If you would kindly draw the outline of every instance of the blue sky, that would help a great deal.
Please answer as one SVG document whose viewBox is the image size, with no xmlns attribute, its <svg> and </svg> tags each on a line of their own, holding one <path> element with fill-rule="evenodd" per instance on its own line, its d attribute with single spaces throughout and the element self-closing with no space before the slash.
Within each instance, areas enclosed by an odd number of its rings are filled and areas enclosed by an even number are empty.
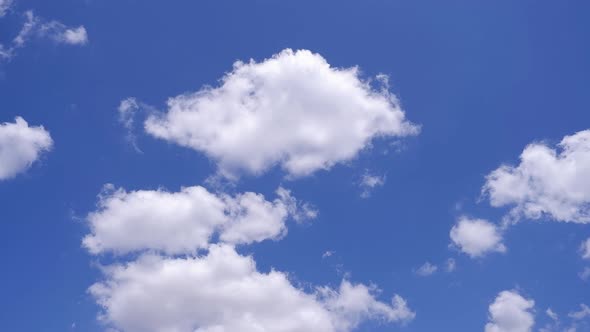
<svg viewBox="0 0 590 332">
<path fill-rule="evenodd" d="M 0 18 L 0 44 L 11 53 L 0 57 L 0 244 L 3 266 L 0 287 L 0 322 L 4 331 L 164 331 L 151 313 L 163 310 L 159 304 L 178 298 L 163 281 L 161 293 L 145 291 L 144 325 L 133 320 L 134 308 L 108 307 L 143 276 L 127 274 L 129 285 L 121 282 L 99 296 L 88 288 L 117 281 L 107 267 L 143 264 L 142 258 L 153 254 L 163 262 L 186 259 L 206 264 L 210 245 L 236 250 L 236 262 L 252 256 L 264 295 L 266 278 L 277 270 L 288 282 L 288 289 L 313 312 L 330 320 L 331 327 L 309 325 L 288 331 L 574 331 L 590 331 L 590 321 L 580 304 L 590 304 L 590 278 L 582 273 L 590 265 L 589 222 L 590 190 L 590 113 L 586 102 L 590 87 L 589 3 L 582 1 L 295 1 L 14 1 Z M 203 244 L 167 252 L 154 243 L 179 244 L 160 233 L 129 249 L 149 220 L 165 229 L 179 214 L 163 212 L 170 202 L 140 198 L 136 207 L 108 205 L 116 198 L 131 198 L 136 193 L 174 193 L 199 185 L 229 206 L 246 192 L 259 194 L 285 216 L 268 218 L 288 230 L 246 243 L 224 240 L 223 225 Z M 196 296 L 184 304 L 191 310 L 186 323 L 168 331 L 189 331 L 224 326 L 227 331 L 252 328 L 205 315 L 205 306 L 223 311 L 233 306 L 218 300 L 214 286 L 189 278 L 188 287 L 212 289 L 212 299 Z M 235 98 L 223 76 L 269 83 L 255 86 L 252 94 L 243 95 L 254 114 L 262 114 L 264 101 L 270 104 L 266 116 L 252 116 L 262 128 L 253 139 L 239 120 L 233 127 L 214 120 L 217 113 L 232 121 Z M 352 301 L 367 308 L 358 312 L 343 304 L 342 280 L 370 290 L 370 299 Z M 191 115 L 202 114 L 198 121 L 173 120 L 168 99 L 183 95 L 195 104 L 178 106 Z M 277 331 L 264 315 L 270 309 L 261 301 L 241 309 L 261 319 L 263 331 Z M 110 242 L 93 227 L 101 223 L 115 225 L 134 224 Z M 291 155 L 294 163 L 313 155 L 323 162 L 303 170 L 267 149 Z M 36 155 L 23 154 L 17 139 L 35 134 Z M 3 140 L 18 116 L 28 123 L 16 138 Z M 177 225 L 202 228 L 199 209 Z M 34 22 L 21 45 L 14 41 L 27 21 L 28 10 Z M 104 243 L 95 253 L 81 241 L 91 234 Z M 314 129 L 307 137 L 295 138 L 295 125 L 304 123 Z M 342 144 L 313 145 L 316 139 L 337 135 Z M 288 189 L 297 205 L 274 194 L 278 187 Z M 276 77 L 261 69 L 275 55 Z M 419 269 L 427 262 L 438 267 L 432 274 L 420 275 Z M 407 302 L 407 307 L 397 307 L 390 301 L 396 293 Z M 121 121 L 122 100 L 135 102 L 123 111 L 132 122 Z M 359 123 L 367 125 L 361 139 L 351 134 Z M 372 176 L 380 183 L 369 189 L 361 184 Z M 310 70 L 290 72 L 289 60 Z M 219 135 L 236 135 L 236 139 L 217 144 Z M 134 210 L 147 211 L 142 219 L 127 217 Z M 152 118 L 164 133 L 143 125 Z M 249 166 L 259 156 L 267 158 L 258 168 Z M 328 287 L 332 294 L 321 299 L 319 287 Z M 460 220 L 473 227 L 472 232 L 461 232 Z M 290 102 L 284 104 L 272 93 L 280 93 Z M 510 165 L 504 173 L 492 173 L 502 165 Z M 243 77 L 233 65 L 242 60 Z M 448 260 L 455 260 L 455 270 L 447 271 Z M 52 144 L 37 136 L 49 132 Z M 193 143 L 194 136 L 213 143 Z M 388 84 L 379 81 L 380 74 L 388 75 Z M 385 304 L 387 309 L 375 310 L 375 303 Z M 401 123 L 416 130 L 393 128 Z M 350 147 L 348 153 L 338 154 L 342 146 Z M 557 146 L 568 135 L 570 142 Z M 382 103 L 371 108 L 369 100 Z"/>
</svg>

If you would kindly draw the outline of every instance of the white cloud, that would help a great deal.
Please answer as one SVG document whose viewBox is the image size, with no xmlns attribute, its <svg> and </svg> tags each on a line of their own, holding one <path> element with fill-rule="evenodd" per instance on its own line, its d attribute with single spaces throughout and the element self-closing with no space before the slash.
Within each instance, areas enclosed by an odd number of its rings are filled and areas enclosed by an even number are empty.
<svg viewBox="0 0 590 332">
<path fill-rule="evenodd" d="M 139 105 L 135 97 L 130 97 L 121 101 L 118 109 L 119 117 L 119 121 L 126 129 L 131 130 L 133 127 L 135 114 L 139 109 Z"/>
<path fill-rule="evenodd" d="M 32 10 L 28 10 L 23 14 L 25 21 L 18 34 L 12 41 L 10 46 L 0 45 L 0 60 L 10 60 L 16 54 L 16 50 L 25 46 L 32 37 L 45 37 L 53 40 L 58 43 L 76 45 L 83 45 L 88 42 L 88 38 L 86 30 L 84 26 L 74 27 L 76 28 L 69 27 L 60 22 L 55 20 L 47 22 L 43 18 L 36 16 Z"/>
<path fill-rule="evenodd" d="M 590 259 L 590 238 L 588 238 L 582 243 L 580 248 L 581 254 L 583 259 Z"/>
<path fill-rule="evenodd" d="M 550 308 L 548 308 L 545 313 L 553 320 L 556 321 L 558 320 L 558 315 Z"/>
<path fill-rule="evenodd" d="M 423 277 L 432 275 L 433 274 L 438 270 L 438 267 L 437 266 L 432 264 L 429 262 L 425 262 L 422 266 L 415 271 L 415 273 L 419 276 L 423 276 Z"/>
<path fill-rule="evenodd" d="M 21 117 L 16 117 L 15 123 L 4 123 L 0 124 L 0 180 L 11 178 L 26 170 L 39 158 L 42 153 L 50 150 L 53 146 L 53 142 L 48 131 L 41 126 L 29 126 L 27 122 Z"/>
<path fill-rule="evenodd" d="M 394 295 L 390 305 L 376 300 L 373 294 L 378 290 L 374 287 L 369 287 L 362 284 L 354 285 L 347 281 L 343 280 L 338 291 L 325 287 L 318 288 L 321 303 L 330 312 L 335 329 L 330 329 L 330 331 L 350 331 L 357 327 L 363 320 L 375 320 L 389 322 L 407 322 L 414 319 L 415 313 L 409 309 L 405 300 L 398 295 Z"/>
<path fill-rule="evenodd" d="M 293 286 L 285 274 L 274 270 L 267 273 L 258 272 L 252 258 L 239 255 L 232 247 L 225 245 L 213 245 L 206 256 L 191 258 L 166 258 L 148 255 L 126 265 L 112 267 L 106 270 L 106 280 L 95 284 L 89 290 L 103 308 L 102 319 L 106 323 L 128 332 L 143 331 L 212 332 L 235 331 L 249 332 L 270 331 L 276 332 L 339 331 L 349 331 L 366 319 L 374 319 L 389 322 L 403 322 L 413 319 L 414 314 L 397 294 L 390 305 L 377 301 L 374 296 L 374 290 L 364 285 L 354 285 L 344 280 L 338 290 L 322 287 L 314 293 L 307 293 Z"/>
<path fill-rule="evenodd" d="M 35 29 L 39 23 L 39 18 L 34 15 L 33 11 L 28 11 L 24 12 L 25 21 L 18 34 L 14 39 L 13 42 L 15 49 L 23 46 L 33 33 Z"/>
<path fill-rule="evenodd" d="M 383 79 L 383 88 L 379 90 L 372 88 L 369 82 L 361 79 L 358 68 L 332 68 L 322 56 L 306 50 L 294 51 L 287 49 L 272 57 L 261 62 L 236 62 L 232 70 L 222 78 L 221 85 L 217 87 L 206 87 L 196 92 L 182 95 L 168 99 L 168 111 L 160 116 L 150 116 L 145 123 L 146 131 L 155 136 L 202 152 L 217 162 L 220 173 L 232 179 L 242 173 L 259 174 L 276 165 L 280 165 L 289 175 L 295 177 L 308 175 L 322 169 L 328 169 L 335 164 L 352 159 L 375 138 L 417 135 L 419 128 L 407 121 L 394 95 L 389 92 Z"/>
<path fill-rule="evenodd" d="M 532 312 L 534 305 L 534 301 L 524 298 L 515 291 L 501 291 L 498 295 L 493 303 L 489 307 L 489 322 L 485 327 L 485 332 L 530 332 L 534 323 L 534 317 Z"/>
<path fill-rule="evenodd" d="M 87 32 L 84 26 L 75 27 L 75 28 L 68 27 L 62 23 L 54 20 L 49 22 L 38 25 L 38 34 L 41 36 L 46 36 L 50 38 L 59 43 L 74 45 L 83 45 L 87 43 L 88 39 Z"/>
<path fill-rule="evenodd" d="M 482 192 L 488 195 L 492 206 L 514 206 L 511 212 L 511 218 L 517 220 L 522 216 L 532 219 L 538 219 L 544 216 L 557 221 L 584 223 L 590 222 L 590 130 L 585 130 L 563 138 L 556 149 L 540 143 L 533 143 L 526 147 L 520 157 L 520 164 L 516 166 L 503 165 L 488 175 L 487 180 Z"/>
<path fill-rule="evenodd" d="M 0 0 L 0 17 L 4 17 L 12 5 L 13 0 Z"/>
<path fill-rule="evenodd" d="M 500 231 L 497 226 L 483 219 L 470 219 L 466 217 L 460 217 L 456 225 L 453 226 L 450 232 L 450 237 L 454 245 L 462 251 L 472 257 L 479 257 L 491 252 L 505 252 L 506 248 L 502 241 L 502 236 Z"/>
<path fill-rule="evenodd" d="M 293 216 L 299 213 L 297 202 L 286 189 L 280 188 L 277 192 L 279 197 L 272 202 L 266 201 L 262 195 L 248 192 L 231 197 L 224 194 L 214 194 L 199 186 L 182 188 L 180 192 L 169 192 L 161 190 L 143 190 L 127 192 L 123 189 L 115 189 L 111 186 L 106 186 L 106 190 L 99 196 L 98 209 L 86 216 L 92 233 L 84 238 L 83 243 L 93 254 L 109 251 L 117 253 L 125 253 L 150 249 L 158 250 L 168 254 L 191 253 L 209 246 L 213 234 L 218 234 L 221 241 L 233 244 L 244 244 L 262 241 L 266 239 L 278 239 L 287 233 L 285 222 L 289 215 Z"/>
<path fill-rule="evenodd" d="M 121 101 L 118 110 L 118 118 L 119 122 L 123 125 L 127 132 L 126 136 L 127 140 L 133 147 L 136 151 L 142 153 L 137 144 L 137 138 L 134 132 L 134 128 L 135 118 L 136 114 L 140 108 L 140 105 L 136 99 L 137 98 L 130 97 Z"/>
<path fill-rule="evenodd" d="M 76 28 L 66 28 L 61 34 L 59 40 L 65 43 L 75 45 L 82 45 L 87 43 L 88 39 L 87 32 L 84 26 L 80 26 Z"/>
<path fill-rule="evenodd" d="M 361 181 L 359 185 L 362 190 L 361 195 L 362 198 L 367 198 L 370 196 L 373 189 L 384 185 L 386 180 L 386 176 L 384 175 L 379 176 L 379 175 L 370 174 L 367 170 L 362 176 Z"/>
<path fill-rule="evenodd" d="M 589 316 L 590 316 L 590 307 L 589 307 L 585 304 L 580 304 L 580 310 L 578 311 L 569 313 L 568 316 L 574 319 L 578 320 L 583 319 Z"/>
</svg>

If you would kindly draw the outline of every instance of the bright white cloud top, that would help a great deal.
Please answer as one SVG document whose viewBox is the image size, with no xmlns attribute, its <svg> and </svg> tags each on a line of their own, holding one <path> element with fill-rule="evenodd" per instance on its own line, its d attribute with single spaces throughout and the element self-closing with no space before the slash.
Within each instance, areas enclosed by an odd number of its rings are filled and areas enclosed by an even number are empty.
<svg viewBox="0 0 590 332">
<path fill-rule="evenodd" d="M 480 257 L 492 252 L 505 252 L 506 248 L 502 241 L 502 235 L 497 226 L 483 219 L 472 219 L 465 217 L 461 217 L 456 224 L 452 228 L 450 232 L 450 237 L 454 246 L 473 258 Z"/>
<path fill-rule="evenodd" d="M 492 206 L 513 206 L 511 216 L 516 220 L 523 216 L 532 219 L 538 219 L 544 217 L 558 221 L 581 223 L 590 223 L 590 130 L 585 130 L 563 138 L 556 149 L 541 143 L 533 143 L 526 147 L 520 157 L 520 164 L 516 166 L 503 165 L 489 174 L 483 192 L 488 195 Z"/>
<path fill-rule="evenodd" d="M 99 197 L 98 210 L 89 214 L 87 218 L 92 233 L 83 239 L 83 245 L 95 254 L 108 251 L 121 254 L 149 249 L 158 250 L 168 254 L 192 253 L 208 247 L 213 236 L 217 234 L 221 242 L 232 244 L 246 244 L 271 239 L 277 240 L 286 234 L 287 230 L 285 223 L 289 216 L 294 218 L 311 217 L 304 205 L 299 204 L 283 187 L 277 190 L 278 198 L 271 202 L 266 200 L 262 195 L 248 192 L 232 196 L 224 194 L 215 194 L 200 186 L 182 188 L 179 192 L 169 192 L 162 190 L 143 190 L 127 192 L 123 189 L 115 189 L 108 184 L 105 191 Z"/>
<path fill-rule="evenodd" d="M 21 117 L 16 117 L 15 123 L 8 122 L 0 124 L 0 180 L 9 179 L 25 171 L 41 156 L 43 152 L 49 151 L 53 145 L 53 141 L 48 131 L 42 126 L 29 126 L 27 122 Z"/>
<path fill-rule="evenodd" d="M 352 159 L 374 139 L 380 137 L 418 135 L 419 127 L 407 121 L 394 95 L 388 91 L 385 77 L 379 75 L 383 87 L 376 91 L 369 82 L 362 79 L 358 68 L 334 68 L 320 55 L 306 50 L 294 51 L 287 49 L 264 61 L 236 62 L 232 70 L 222 78 L 220 87 L 205 87 L 197 92 L 180 95 L 169 99 L 167 112 L 159 116 L 152 115 L 145 122 L 146 131 L 154 136 L 203 152 L 217 162 L 220 173 L 228 177 L 234 177 L 242 173 L 259 174 L 276 165 L 280 165 L 289 175 L 295 177 L 308 175 L 318 170 L 327 169 L 338 163 Z"/>
<path fill-rule="evenodd" d="M 141 331 L 275 331 L 279 332 L 312 331 L 349 331 L 366 319 L 400 322 L 411 320 L 415 315 L 398 295 L 394 297 L 390 305 L 375 300 L 373 289 L 363 285 L 354 285 L 344 280 L 339 289 L 321 288 L 310 294 L 293 286 L 284 273 L 273 271 L 266 273 L 258 272 L 254 261 L 251 257 L 241 256 L 232 247 L 225 245 L 213 245 L 206 256 L 194 258 L 164 258 L 156 256 L 145 256 L 134 262 L 108 269 L 108 280 L 91 286 L 90 291 L 104 309 L 102 319 L 128 332 Z"/>
<path fill-rule="evenodd" d="M 531 332 L 534 324 L 534 317 L 532 312 L 534 305 L 534 301 L 523 297 L 517 291 L 501 291 L 498 295 L 493 303 L 489 307 L 489 322 L 485 327 L 485 332 Z"/>
</svg>

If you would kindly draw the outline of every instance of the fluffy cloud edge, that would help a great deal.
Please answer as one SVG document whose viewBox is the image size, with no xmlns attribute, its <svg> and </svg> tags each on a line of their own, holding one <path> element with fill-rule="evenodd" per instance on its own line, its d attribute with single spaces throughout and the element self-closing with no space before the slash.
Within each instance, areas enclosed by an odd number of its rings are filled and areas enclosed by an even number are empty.
<svg viewBox="0 0 590 332">
<path fill-rule="evenodd" d="M 409 309 L 405 300 L 398 295 L 394 295 L 390 304 L 378 301 L 375 296 L 379 293 L 375 287 L 352 283 L 344 279 L 338 288 L 318 287 L 313 292 L 307 292 L 292 285 L 287 274 L 273 270 L 267 273 L 259 272 L 252 257 L 239 255 L 231 245 L 212 245 L 206 256 L 179 258 L 167 258 L 147 254 L 130 263 L 111 267 L 105 270 L 106 278 L 90 287 L 89 291 L 103 309 L 101 316 L 102 322 L 127 331 L 162 330 L 187 331 L 228 331 L 239 330 L 244 332 L 266 330 L 281 332 L 310 331 L 331 331 L 338 332 L 351 331 L 364 321 L 373 320 L 390 323 L 406 323 L 414 319 L 415 313 Z"/>
<path fill-rule="evenodd" d="M 453 246 L 473 258 L 477 258 L 482 257 L 490 253 L 495 252 L 503 253 L 507 251 L 506 247 L 503 243 L 502 232 L 495 224 L 483 219 L 474 219 L 464 216 L 458 219 L 456 224 L 450 230 L 449 235 Z"/>
<path fill-rule="evenodd" d="M 17 116 L 14 123 L 10 122 L 0 123 L 0 180 L 4 180 L 12 178 L 24 172 L 31 167 L 31 165 L 39 159 L 43 153 L 50 151 L 53 147 L 54 143 L 49 132 L 42 126 L 30 126 L 22 117 Z"/>
<path fill-rule="evenodd" d="M 181 254 L 194 253 L 209 246 L 216 235 L 218 241 L 234 245 L 281 239 L 287 232 L 286 222 L 289 217 L 299 221 L 315 217 L 317 213 L 306 204 L 298 201 L 292 196 L 290 191 L 280 187 L 276 190 L 277 198 L 268 202 L 263 195 L 250 192 L 240 193 L 233 196 L 222 193 L 214 193 L 201 186 L 183 187 L 180 191 L 170 192 L 162 189 L 129 191 L 107 184 L 98 198 L 97 210 L 89 213 L 86 219 L 90 228 L 90 234 L 84 237 L 83 244 L 92 254 L 110 252 L 118 255 L 149 250 L 154 250 L 169 254 Z"/>
<path fill-rule="evenodd" d="M 590 223 L 590 130 L 583 130 L 569 136 L 565 136 L 555 148 L 543 143 L 532 143 L 525 148 L 520 156 L 520 162 L 517 166 L 503 165 L 486 176 L 486 182 L 482 189 L 482 195 L 489 198 L 490 204 L 495 207 L 512 206 L 511 211 L 506 217 L 506 223 L 515 222 L 522 218 L 536 219 L 545 218 L 551 220 L 565 222 Z"/>
<path fill-rule="evenodd" d="M 524 298 L 515 290 L 506 290 L 499 293 L 493 302 L 489 307 L 489 321 L 485 326 L 485 332 L 531 332 L 534 324 L 534 300 Z"/>
<path fill-rule="evenodd" d="M 417 135 L 420 127 L 408 122 L 394 95 L 389 92 L 384 74 L 376 78 L 385 85 L 380 91 L 372 88 L 370 82 L 362 79 L 357 68 L 334 68 L 321 55 L 305 50 L 287 49 L 263 61 L 236 62 L 232 70 L 222 78 L 220 86 L 204 88 L 196 92 L 182 95 L 168 99 L 168 110 L 163 114 L 149 116 L 145 123 L 146 132 L 154 136 L 202 152 L 216 162 L 220 173 L 229 178 L 235 178 L 244 173 L 258 175 L 278 165 L 292 177 L 302 177 L 354 158 L 376 138 L 383 137 Z"/>
</svg>

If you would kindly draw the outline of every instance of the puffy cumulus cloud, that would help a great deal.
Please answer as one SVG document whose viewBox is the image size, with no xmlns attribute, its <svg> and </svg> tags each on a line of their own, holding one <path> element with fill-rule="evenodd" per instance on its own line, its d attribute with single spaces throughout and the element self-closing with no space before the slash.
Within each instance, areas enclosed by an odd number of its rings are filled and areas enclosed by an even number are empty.
<svg viewBox="0 0 590 332">
<path fill-rule="evenodd" d="M 398 322 L 405 323 L 415 318 L 415 313 L 407 306 L 407 302 L 400 296 L 396 294 L 391 300 L 391 304 L 387 304 L 376 300 L 374 293 L 378 291 L 375 286 L 368 286 L 361 284 L 353 284 L 348 281 L 343 280 L 338 291 L 328 287 L 322 287 L 318 288 L 318 293 L 320 301 L 323 305 L 330 313 L 334 327 L 331 331 L 350 331 L 356 328 L 362 322 L 366 320 L 372 320 L 388 322 Z"/>
<path fill-rule="evenodd" d="M 534 324 L 534 317 L 532 312 L 534 305 L 534 301 L 523 297 L 517 291 L 501 291 L 494 301 L 489 307 L 489 322 L 485 327 L 485 332 L 531 332 Z"/>
<path fill-rule="evenodd" d="M 220 173 L 232 179 L 242 173 L 259 174 L 275 165 L 279 165 L 292 177 L 304 176 L 353 158 L 375 138 L 384 137 L 416 135 L 420 128 L 408 122 L 394 95 L 388 91 L 386 79 L 380 76 L 376 79 L 384 83 L 382 89 L 373 89 L 371 82 L 361 79 L 358 68 L 333 68 L 321 55 L 305 50 L 294 51 L 287 49 L 261 62 L 235 62 L 233 70 L 222 78 L 220 86 L 204 88 L 196 92 L 169 98 L 167 112 L 159 116 L 152 115 L 145 121 L 145 129 L 152 135 L 204 153 L 217 162 Z"/>
<path fill-rule="evenodd" d="M 99 198 L 97 211 L 92 212 L 86 217 L 92 232 L 84 238 L 83 243 L 93 254 L 109 251 L 116 253 L 124 253 L 152 249 L 169 254 L 192 253 L 199 249 L 207 247 L 215 234 L 225 243 L 243 244 L 281 238 L 287 231 L 285 223 L 289 216 L 301 216 L 299 203 L 283 187 L 277 190 L 278 198 L 271 202 L 266 200 L 262 195 L 250 192 L 239 194 L 233 197 L 225 194 L 215 194 L 200 186 L 182 188 L 179 192 L 169 192 L 162 190 L 151 190 L 127 191 L 123 189 L 116 189 L 111 185 L 107 185 Z"/>
<path fill-rule="evenodd" d="M 588 238 L 581 244 L 580 249 L 581 255 L 583 259 L 587 259 L 590 260 L 590 238 Z"/>
<path fill-rule="evenodd" d="M 101 319 L 108 324 L 128 332 L 190 331 L 209 332 L 237 331 L 250 332 L 271 331 L 275 332 L 340 331 L 349 331 L 366 319 L 375 319 L 390 322 L 401 322 L 410 320 L 415 316 L 401 297 L 395 296 L 391 305 L 376 301 L 372 288 L 362 285 L 355 285 L 343 280 L 339 290 L 320 288 L 311 294 L 293 286 L 285 274 L 274 270 L 267 273 L 257 271 L 254 260 L 250 257 L 240 255 L 229 245 L 213 245 L 206 256 L 191 258 L 165 258 L 147 255 L 134 262 L 106 269 L 106 280 L 93 285 L 89 290 L 103 308 Z"/>
<path fill-rule="evenodd" d="M 0 124 L 0 180 L 11 178 L 26 170 L 40 157 L 42 153 L 51 149 L 53 145 L 53 141 L 48 131 L 42 126 L 29 126 L 27 122 L 21 117 L 16 117 L 15 123 L 8 122 Z"/>
<path fill-rule="evenodd" d="M 585 130 L 563 138 L 556 148 L 539 143 L 533 143 L 526 147 L 520 157 L 520 164 L 516 166 L 503 165 L 489 174 L 486 183 L 483 188 L 483 193 L 488 195 L 492 206 L 513 206 L 511 217 L 516 220 L 522 216 L 532 219 L 538 219 L 544 216 L 557 221 L 584 223 L 590 222 L 590 130 Z"/>
<path fill-rule="evenodd" d="M 450 232 L 450 237 L 454 245 L 462 251 L 472 257 L 480 257 L 491 252 L 505 252 L 506 248 L 502 241 L 502 236 L 500 231 L 497 226 L 483 219 L 472 219 L 465 217 L 461 217 L 456 224 L 452 228 Z"/>
</svg>

